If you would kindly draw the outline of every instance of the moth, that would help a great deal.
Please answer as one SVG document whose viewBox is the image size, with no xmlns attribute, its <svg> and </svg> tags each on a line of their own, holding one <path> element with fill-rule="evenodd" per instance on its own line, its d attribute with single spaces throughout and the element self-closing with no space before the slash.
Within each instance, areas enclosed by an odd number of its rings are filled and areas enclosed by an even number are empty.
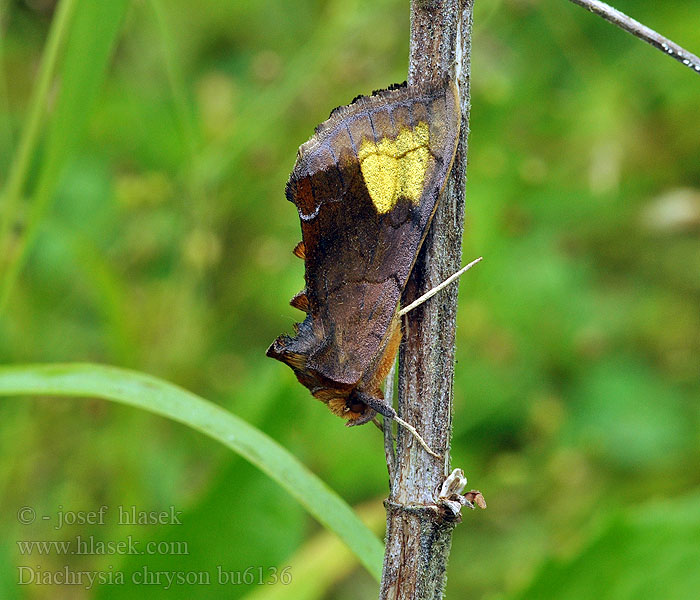
<svg viewBox="0 0 700 600">
<path fill-rule="evenodd" d="M 460 126 L 458 88 L 450 81 L 439 87 L 427 90 L 397 85 L 356 99 L 351 104 L 335 109 L 327 120 L 318 126 L 312 138 L 301 146 L 286 188 L 286 198 L 296 205 L 301 223 L 302 239 L 293 252 L 305 261 L 305 287 L 289 303 L 307 314 L 304 321 L 295 325 L 295 336 L 280 335 L 269 348 L 266 355 L 288 364 L 305 387 L 352 427 L 372 420 L 377 412 L 393 419 L 397 414 L 383 396 L 382 385 L 395 360 L 401 339 L 400 306 L 401 296 L 431 222 L 455 156 Z"/>
</svg>

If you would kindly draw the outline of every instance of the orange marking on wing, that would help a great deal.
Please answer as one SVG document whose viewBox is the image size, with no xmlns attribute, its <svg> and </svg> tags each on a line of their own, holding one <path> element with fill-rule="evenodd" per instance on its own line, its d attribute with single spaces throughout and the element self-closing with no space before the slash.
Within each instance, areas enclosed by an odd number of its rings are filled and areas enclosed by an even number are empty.
<svg viewBox="0 0 700 600">
<path fill-rule="evenodd" d="M 310 311 L 308 298 L 304 289 L 291 299 L 290 304 L 293 307 L 307 313 Z"/>
<path fill-rule="evenodd" d="M 293 250 L 293 254 L 304 261 L 306 258 L 306 252 L 305 245 L 303 241 L 300 241 L 295 247 Z"/>
</svg>

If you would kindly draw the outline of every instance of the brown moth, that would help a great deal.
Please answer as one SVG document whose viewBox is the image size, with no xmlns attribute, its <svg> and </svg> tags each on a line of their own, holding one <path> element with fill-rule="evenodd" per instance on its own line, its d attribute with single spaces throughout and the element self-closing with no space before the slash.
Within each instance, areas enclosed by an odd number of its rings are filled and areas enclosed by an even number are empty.
<svg viewBox="0 0 700 600">
<path fill-rule="evenodd" d="M 383 400 L 382 385 L 396 357 L 401 337 L 399 312 L 401 296 L 432 219 L 456 152 L 460 121 L 457 87 L 450 82 L 436 89 L 389 88 L 334 110 L 329 119 L 317 127 L 313 137 L 302 145 L 286 188 L 286 197 L 297 206 L 303 237 L 293 252 L 305 261 L 306 288 L 292 299 L 291 305 L 307 313 L 305 320 L 296 326 L 296 336 L 282 335 L 267 349 L 267 355 L 288 364 L 302 383 L 334 413 L 348 420 L 347 425 L 359 425 L 372 419 L 377 412 L 394 419 L 397 413 Z"/>
</svg>

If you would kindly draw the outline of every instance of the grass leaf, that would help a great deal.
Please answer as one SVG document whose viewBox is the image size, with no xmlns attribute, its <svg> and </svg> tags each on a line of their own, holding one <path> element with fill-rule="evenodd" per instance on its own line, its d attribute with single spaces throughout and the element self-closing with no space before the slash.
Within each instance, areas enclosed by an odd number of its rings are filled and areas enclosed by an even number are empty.
<svg viewBox="0 0 700 600">
<path fill-rule="evenodd" d="M 8 366 L 0 368 L 0 396 L 31 396 L 40 395 L 97 397 L 140 408 L 185 424 L 226 445 L 264 472 L 295 498 L 322 524 L 341 538 L 373 576 L 379 581 L 383 556 L 382 545 L 345 502 L 285 449 L 262 432 L 226 410 L 168 382 L 141 373 L 100 365 L 76 363 L 60 364 Z"/>
<path fill-rule="evenodd" d="M 3 278 L 0 290 L 0 313 L 3 308 L 18 277 L 42 220 L 57 188 L 63 168 L 77 146 L 88 121 L 94 102 L 107 69 L 111 55 L 127 9 L 130 4 L 129 0 L 111 0 L 107 2 L 96 2 L 92 0 L 63 0 L 58 16 L 66 15 L 54 24 L 43 64 L 49 65 L 42 73 L 33 111 L 28 126 L 29 131 L 20 149 L 20 155 L 9 184 L 9 198 L 18 196 L 30 166 L 30 158 L 38 141 L 40 118 L 62 38 L 66 38 L 65 53 L 58 71 L 60 85 L 55 106 L 49 121 L 47 138 L 37 185 L 32 193 L 28 222 Z M 6 214 L 5 223 L 13 217 Z"/>
</svg>

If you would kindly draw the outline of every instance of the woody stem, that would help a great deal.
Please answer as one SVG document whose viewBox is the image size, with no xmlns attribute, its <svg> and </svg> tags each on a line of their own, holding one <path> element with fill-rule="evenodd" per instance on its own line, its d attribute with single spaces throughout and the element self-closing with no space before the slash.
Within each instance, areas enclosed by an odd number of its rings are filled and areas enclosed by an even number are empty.
<svg viewBox="0 0 700 600">
<path fill-rule="evenodd" d="M 443 461 L 425 452 L 404 427 L 397 428 L 396 466 L 387 507 L 386 549 L 380 598 L 434 600 L 442 599 L 453 524 L 444 522 L 434 507 L 449 464 L 457 293 L 458 285 L 450 285 L 431 301 L 417 307 L 405 316 L 403 340 L 399 356 L 398 411 L 400 417 L 420 431 L 428 446 L 445 457 Z M 409 75 L 409 85 L 430 87 L 450 77 L 459 85 L 462 118 L 460 139 L 452 169 L 431 226 L 402 299 L 402 305 L 406 306 L 457 271 L 461 263 L 461 244 L 464 214 L 464 191 L 470 94 L 469 85 L 471 34 L 473 0 L 412 0 Z"/>
<path fill-rule="evenodd" d="M 580 6 L 644 41 L 700 74 L 700 57 L 688 51 L 671 40 L 600 0 L 570 0 L 571 2 Z"/>
</svg>

